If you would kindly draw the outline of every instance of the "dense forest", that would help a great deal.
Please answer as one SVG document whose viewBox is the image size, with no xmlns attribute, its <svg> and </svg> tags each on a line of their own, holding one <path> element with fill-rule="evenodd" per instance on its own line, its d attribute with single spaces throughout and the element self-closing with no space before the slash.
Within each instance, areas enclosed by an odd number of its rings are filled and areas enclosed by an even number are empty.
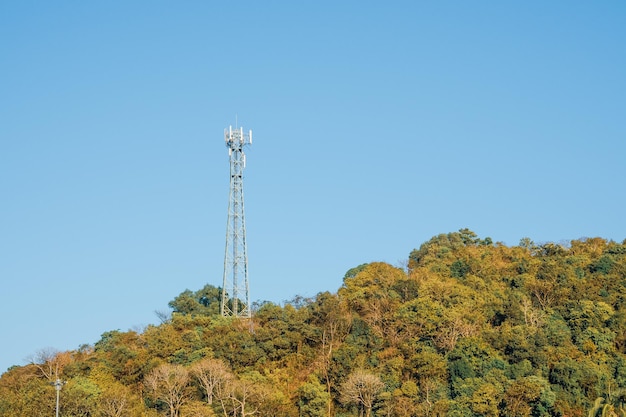
<svg viewBox="0 0 626 417">
<path fill-rule="evenodd" d="M 564 243 L 537 244 L 525 238 L 516 246 L 507 246 L 464 229 L 457 232 L 438 235 L 411 252 L 404 267 L 375 262 L 357 266 L 346 273 L 342 285 L 336 292 L 324 292 L 311 299 L 297 297 L 281 306 L 268 302 L 256 303 L 250 321 L 219 316 L 219 288 L 208 285 L 197 291 L 186 290 L 170 301 L 171 313 L 160 313 L 161 323 L 138 331 L 108 331 L 96 343 L 65 352 L 46 350 L 37 353 L 29 365 L 11 367 L 0 379 L 0 417 L 51 416 L 55 413 L 56 392 L 52 382 L 61 379 L 60 410 L 61 417 L 216 416 L 232 417 L 361 416 L 626 416 L 626 241 L 619 243 L 599 238 L 586 238 Z"/>
</svg>

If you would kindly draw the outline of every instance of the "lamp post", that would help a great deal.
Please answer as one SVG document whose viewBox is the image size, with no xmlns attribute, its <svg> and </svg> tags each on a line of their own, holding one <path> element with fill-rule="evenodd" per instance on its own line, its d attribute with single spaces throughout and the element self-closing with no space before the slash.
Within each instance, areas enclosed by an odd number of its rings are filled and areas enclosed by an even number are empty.
<svg viewBox="0 0 626 417">
<path fill-rule="evenodd" d="M 59 417 L 59 403 L 60 391 L 64 382 L 57 378 L 55 382 L 53 382 L 56 392 L 56 417 Z"/>
</svg>

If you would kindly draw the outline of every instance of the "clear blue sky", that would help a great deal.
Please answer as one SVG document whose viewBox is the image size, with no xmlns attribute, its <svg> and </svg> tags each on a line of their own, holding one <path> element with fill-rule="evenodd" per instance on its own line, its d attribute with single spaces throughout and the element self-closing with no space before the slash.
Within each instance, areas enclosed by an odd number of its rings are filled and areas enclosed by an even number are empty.
<svg viewBox="0 0 626 417">
<path fill-rule="evenodd" d="M 228 196 L 228 153 L 223 141 L 223 129 L 236 122 L 254 132 L 254 144 L 248 149 L 245 188 L 251 299 L 277 302 L 339 289 L 345 270 L 365 262 L 382 261 L 401 265 L 412 250 L 435 235 L 468 227 L 481 236 L 515 246 L 523 236 L 542 243 L 596 236 L 621 241 L 626 237 L 625 195 L 626 121 L 626 3 L 621 1 L 437 2 L 323 1 L 133 2 L 5 1 L 0 3 L 0 328 L 0 372 L 47 346 L 65 351 L 96 342 L 106 330 L 138 328 L 158 321 L 154 310 L 167 310 L 167 303 L 185 289 L 199 290 L 205 283 L 221 286 Z"/>
</svg>

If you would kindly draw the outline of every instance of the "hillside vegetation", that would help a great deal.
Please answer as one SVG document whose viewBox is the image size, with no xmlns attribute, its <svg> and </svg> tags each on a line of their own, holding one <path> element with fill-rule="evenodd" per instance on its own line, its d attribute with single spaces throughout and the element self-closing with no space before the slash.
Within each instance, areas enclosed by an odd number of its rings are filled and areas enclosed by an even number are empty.
<svg viewBox="0 0 626 417">
<path fill-rule="evenodd" d="M 477 237 L 472 231 L 466 229 L 434 237 L 410 253 L 406 270 L 384 263 L 363 264 L 348 271 L 337 293 L 324 292 L 311 299 L 298 297 L 282 306 L 267 302 L 257 305 L 251 321 L 219 317 L 219 289 L 209 285 L 198 291 L 184 291 L 169 304 L 174 313 L 162 317 L 163 323 L 140 331 L 108 331 L 95 343 L 70 352 L 41 351 L 28 366 L 15 366 L 0 377 L 0 417 L 51 416 L 55 413 L 55 389 L 50 383 L 58 378 L 66 382 L 60 393 L 60 416 L 126 417 L 153 416 L 277 416 L 624 416 L 626 396 L 626 242 L 618 243 L 599 238 L 580 239 L 563 244 L 535 244 L 528 238 L 511 247 Z"/>
</svg>

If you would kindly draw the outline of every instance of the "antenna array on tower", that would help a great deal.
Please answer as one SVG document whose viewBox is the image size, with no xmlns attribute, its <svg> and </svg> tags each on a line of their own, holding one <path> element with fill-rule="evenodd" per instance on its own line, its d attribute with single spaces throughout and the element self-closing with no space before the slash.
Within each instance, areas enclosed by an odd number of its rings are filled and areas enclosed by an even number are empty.
<svg viewBox="0 0 626 417">
<path fill-rule="evenodd" d="M 252 144 L 252 131 L 244 133 L 242 127 L 233 129 L 231 125 L 224 133 L 225 143 L 229 150 L 230 166 L 230 186 L 224 267 L 222 294 L 220 312 L 222 316 L 251 317 L 248 277 L 248 266 L 245 223 L 243 184 L 243 173 L 245 166 L 245 159 L 244 146 Z"/>
</svg>

